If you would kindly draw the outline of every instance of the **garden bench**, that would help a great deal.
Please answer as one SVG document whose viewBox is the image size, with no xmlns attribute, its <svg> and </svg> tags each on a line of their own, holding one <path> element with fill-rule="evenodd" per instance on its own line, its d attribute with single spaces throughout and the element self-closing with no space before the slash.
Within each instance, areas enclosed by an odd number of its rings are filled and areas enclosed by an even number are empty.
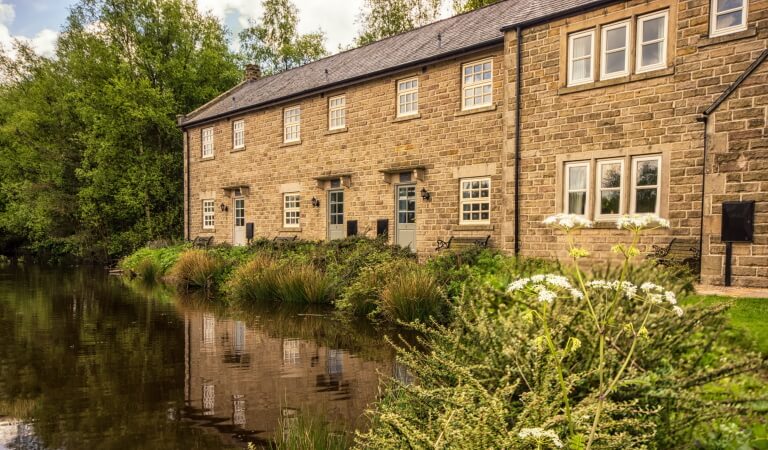
<svg viewBox="0 0 768 450">
<path fill-rule="evenodd" d="M 648 257 L 655 260 L 657 265 L 666 267 L 683 265 L 688 267 L 693 270 L 698 270 L 701 259 L 697 243 L 696 242 L 673 238 L 668 245 L 664 246 L 652 245 L 653 251 Z"/>
<path fill-rule="evenodd" d="M 273 239 L 273 243 L 274 242 L 278 244 L 282 244 L 292 242 L 297 240 L 298 239 L 298 235 L 294 235 L 292 236 L 278 236 Z"/>
<path fill-rule="evenodd" d="M 213 236 L 198 236 L 192 241 L 193 248 L 197 248 L 206 249 L 212 245 L 214 238 Z"/>
<path fill-rule="evenodd" d="M 492 236 L 488 235 L 484 237 L 461 237 L 451 236 L 448 241 L 438 240 L 436 250 L 441 250 L 455 248 L 462 248 L 472 246 L 476 246 L 482 248 L 487 248 L 491 237 Z"/>
</svg>

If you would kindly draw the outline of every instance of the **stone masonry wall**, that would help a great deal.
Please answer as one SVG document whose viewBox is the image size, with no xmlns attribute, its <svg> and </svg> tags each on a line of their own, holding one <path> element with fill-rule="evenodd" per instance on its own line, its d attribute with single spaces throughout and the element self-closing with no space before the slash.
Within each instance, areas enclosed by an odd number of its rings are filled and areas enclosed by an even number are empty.
<svg viewBox="0 0 768 450">
<path fill-rule="evenodd" d="M 434 251 L 436 240 L 456 236 L 492 236 L 491 245 L 500 242 L 501 204 L 502 110 L 502 51 L 500 47 L 396 74 L 372 81 L 224 120 L 215 123 L 215 157 L 211 160 L 201 159 L 201 131 L 206 125 L 188 129 L 191 154 L 191 236 L 214 235 L 216 242 L 232 242 L 234 207 L 224 188 L 239 185 L 251 186 L 246 201 L 246 222 L 254 223 L 256 237 L 297 236 L 303 239 L 325 239 L 327 231 L 327 182 L 317 184 L 316 177 L 351 174 L 350 183 L 345 188 L 346 220 L 358 220 L 359 234 L 376 235 L 376 219 L 389 219 L 390 240 L 394 235 L 395 185 L 399 178 L 395 174 L 388 183 L 381 170 L 425 166 L 423 180 L 417 181 L 417 249 L 421 255 Z M 493 58 L 494 106 L 470 113 L 461 112 L 461 65 L 489 57 Z M 491 225 L 459 226 L 459 178 L 488 175 L 492 179 Z M 396 81 L 411 76 L 419 76 L 419 117 L 404 121 L 396 119 Z M 299 230 L 282 228 L 282 191 L 297 189 L 301 192 L 301 226 Z M 283 145 L 283 108 L 301 104 L 301 144 Z M 328 132 L 328 98 L 345 93 L 347 130 Z M 246 149 L 232 152 L 232 120 L 245 119 Z M 202 199 L 215 198 L 215 230 L 202 230 Z M 419 193 L 423 187 L 431 194 L 431 200 L 423 201 Z M 320 208 L 312 207 L 309 200 L 314 197 L 320 200 Z M 223 213 L 219 207 L 223 202 L 230 210 Z"/>
</svg>

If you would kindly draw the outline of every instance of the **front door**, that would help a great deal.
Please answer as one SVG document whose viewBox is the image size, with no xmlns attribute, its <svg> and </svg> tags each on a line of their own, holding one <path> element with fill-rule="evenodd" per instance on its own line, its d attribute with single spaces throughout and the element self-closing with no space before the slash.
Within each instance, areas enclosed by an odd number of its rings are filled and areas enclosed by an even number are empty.
<svg viewBox="0 0 768 450">
<path fill-rule="evenodd" d="M 342 239 L 346 237 L 344 202 L 344 190 L 333 190 L 328 193 L 328 240 Z"/>
<path fill-rule="evenodd" d="M 409 247 L 412 251 L 416 252 L 416 186 L 413 184 L 398 185 L 395 187 L 396 203 L 396 244 L 402 247 Z"/>
<path fill-rule="evenodd" d="M 245 211 L 245 198 L 234 198 L 234 222 L 233 245 L 238 246 L 246 245 L 247 241 L 246 236 Z"/>
</svg>

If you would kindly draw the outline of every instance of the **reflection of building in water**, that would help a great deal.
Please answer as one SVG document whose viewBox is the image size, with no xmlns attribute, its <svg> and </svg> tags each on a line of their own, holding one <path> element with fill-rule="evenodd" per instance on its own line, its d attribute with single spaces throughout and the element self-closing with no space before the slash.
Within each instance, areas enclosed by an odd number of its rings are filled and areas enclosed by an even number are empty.
<svg viewBox="0 0 768 450">
<path fill-rule="evenodd" d="M 198 415 L 200 420 L 210 421 L 222 432 L 250 435 L 265 439 L 273 437 L 275 432 L 282 433 L 297 420 L 300 413 L 306 412 L 349 427 L 365 426 L 364 409 L 376 399 L 380 373 L 393 373 L 391 362 L 370 361 L 344 350 L 328 348 L 315 341 L 271 333 L 261 327 L 249 328 L 241 321 L 218 320 L 212 315 L 188 311 L 185 316 L 186 328 L 186 398 L 193 416 Z M 382 357 L 389 358 L 391 354 L 377 350 Z M 254 431 L 243 433 L 242 429 Z M 306 335 L 315 335 L 310 331 Z"/>
<path fill-rule="evenodd" d="M 45 448 L 34 434 L 33 425 L 15 419 L 7 418 L 0 418 L 0 449 L 44 450 Z"/>
<path fill-rule="evenodd" d="M 409 385 L 414 382 L 414 378 L 409 371 L 407 367 L 398 361 L 395 361 L 393 367 L 393 378 L 403 383 L 404 384 Z"/>
</svg>

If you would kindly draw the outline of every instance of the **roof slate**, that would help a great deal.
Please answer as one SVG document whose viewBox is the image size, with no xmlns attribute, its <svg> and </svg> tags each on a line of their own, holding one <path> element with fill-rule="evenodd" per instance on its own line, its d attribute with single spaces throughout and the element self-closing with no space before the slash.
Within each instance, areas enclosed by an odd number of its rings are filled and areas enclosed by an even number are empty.
<svg viewBox="0 0 768 450">
<path fill-rule="evenodd" d="M 499 42 L 503 39 L 502 28 L 513 26 L 577 8 L 606 2 L 603 0 L 505 0 L 487 7 L 446 19 L 351 50 L 347 51 L 271 76 L 244 82 L 195 111 L 182 118 L 179 124 L 187 126 L 262 106 L 365 77 L 388 72 L 395 69 L 419 64 L 426 61 Z"/>
</svg>

